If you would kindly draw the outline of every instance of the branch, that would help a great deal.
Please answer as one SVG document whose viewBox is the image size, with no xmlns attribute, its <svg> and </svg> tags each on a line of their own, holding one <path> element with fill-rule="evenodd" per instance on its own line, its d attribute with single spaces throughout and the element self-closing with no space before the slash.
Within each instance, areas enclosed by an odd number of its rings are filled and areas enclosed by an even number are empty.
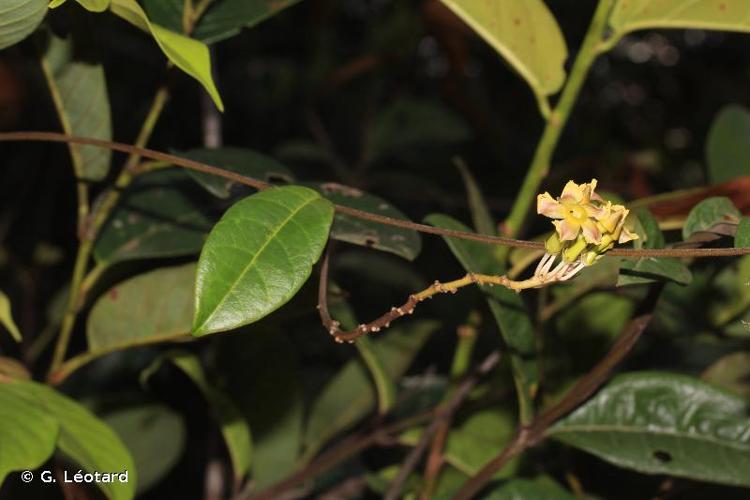
<svg viewBox="0 0 750 500">
<path fill-rule="evenodd" d="M 630 352 L 652 319 L 655 306 L 664 284 L 652 285 L 648 294 L 639 307 L 635 317 L 624 327 L 610 351 L 580 380 L 566 393 L 562 400 L 539 415 L 529 426 L 520 428 L 513 439 L 500 454 L 490 461 L 474 476 L 465 483 L 453 500 L 468 500 L 475 497 L 508 461 L 528 448 L 536 445 L 544 439 L 546 431 L 550 426 L 586 401 L 608 378 L 611 372 Z"/>
</svg>

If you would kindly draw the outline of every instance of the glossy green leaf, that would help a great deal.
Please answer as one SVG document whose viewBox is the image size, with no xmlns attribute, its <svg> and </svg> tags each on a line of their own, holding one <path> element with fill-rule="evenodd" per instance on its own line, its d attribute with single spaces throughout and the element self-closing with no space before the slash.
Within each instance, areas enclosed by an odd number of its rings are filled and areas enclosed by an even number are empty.
<svg viewBox="0 0 750 500">
<path fill-rule="evenodd" d="M 146 379 L 160 368 L 163 363 L 168 362 L 172 363 L 191 379 L 196 386 L 201 391 L 219 424 L 231 460 L 235 481 L 239 481 L 249 472 L 252 451 L 251 434 L 246 420 L 239 410 L 224 392 L 215 387 L 208 379 L 198 358 L 191 353 L 183 351 L 171 351 L 159 358 L 143 372 L 143 379 Z"/>
<path fill-rule="evenodd" d="M 733 485 L 750 486 L 750 420 L 747 401 L 732 395 L 692 377 L 658 372 L 642 372 L 618 376 L 590 400 L 548 430 L 549 436 L 586 451 L 614 464 L 649 474 L 662 474 Z"/>
<path fill-rule="evenodd" d="M 533 326 L 524 302 L 518 294 L 504 287 L 492 287 L 481 287 L 502 336 L 509 348 L 515 383 L 518 389 L 523 415 L 531 410 L 531 399 L 538 389 L 539 376 Z M 468 272 L 488 274 L 500 274 L 505 270 L 495 257 L 491 246 L 477 242 L 452 238 L 444 238 L 454 255 Z M 472 231 L 468 227 L 446 215 L 432 214 L 424 219 L 429 224 L 441 228 L 464 231 Z"/>
<path fill-rule="evenodd" d="M 663 0 L 656 2 L 652 0 L 618 0 L 613 9 L 610 16 L 610 26 L 614 32 L 612 36 L 619 38 L 629 32 L 642 29 L 659 28 L 671 28 L 702 29 L 728 31 L 750 32 L 750 5 L 744 0 Z"/>
<path fill-rule="evenodd" d="M 193 298 L 192 294 L 196 268 L 194 262 L 182 266 L 162 268 L 134 277 L 119 284 L 110 289 L 99 298 L 94 305 L 87 321 L 88 351 L 94 353 L 105 353 L 127 348 L 185 338 L 189 338 L 193 308 Z"/>
<path fill-rule="evenodd" d="M 11 304 L 10 300 L 4 292 L 0 291 L 0 322 L 13 338 L 17 342 L 22 342 L 22 337 L 20 331 L 15 322 L 12 315 Z"/>
<path fill-rule="evenodd" d="M 709 131 L 706 144 L 706 155 L 710 180 L 715 183 L 725 182 L 739 176 L 746 175 L 750 172 L 750 123 L 750 111 L 739 105 L 730 105 L 722 108 L 715 118 Z"/>
<path fill-rule="evenodd" d="M 481 234 L 492 235 L 496 235 L 497 233 L 494 219 L 491 214 L 478 183 L 468 167 L 460 160 L 456 165 L 461 175 L 467 194 L 473 225 L 476 231 Z"/>
<path fill-rule="evenodd" d="M 307 422 L 304 439 L 305 455 L 307 459 L 312 458 L 332 437 L 349 428 L 366 415 L 376 408 L 376 390 L 361 359 L 352 359 L 327 384 L 312 405 Z M 438 328 L 439 324 L 431 321 L 420 321 L 392 327 L 379 339 L 373 342 L 373 349 L 383 363 L 385 369 L 391 380 L 398 380 L 408 368 L 416 355 L 432 333 Z"/>
<path fill-rule="evenodd" d="M 417 257 L 421 250 L 421 237 L 417 231 L 372 222 L 339 213 L 335 217 L 331 232 L 331 237 L 337 240 L 389 252 L 411 260 Z M 325 183 L 305 184 L 316 190 L 333 203 L 358 209 L 364 211 L 401 220 L 409 220 L 404 214 L 390 203 L 379 197 L 354 188 L 331 182 Z"/>
<path fill-rule="evenodd" d="M 750 247 L 750 217 L 742 217 L 737 227 L 734 243 L 735 248 L 746 248 Z"/>
<path fill-rule="evenodd" d="M 294 177 L 291 171 L 281 163 L 272 158 L 247 149 L 225 147 L 216 149 L 198 149 L 178 154 L 183 157 L 225 169 L 244 176 L 268 182 L 279 181 L 292 182 Z M 193 170 L 187 170 L 188 174 L 214 196 L 224 199 L 229 198 L 233 190 L 241 187 L 230 180 Z M 242 188 L 251 189 L 243 185 Z"/>
<path fill-rule="evenodd" d="M 688 240 L 694 233 L 707 231 L 710 232 L 714 231 L 724 235 L 725 231 L 721 229 L 721 225 L 736 225 L 739 221 L 741 215 L 730 199 L 726 197 L 710 197 L 702 201 L 692 208 L 683 226 L 683 239 Z"/>
<path fill-rule="evenodd" d="M 207 43 L 214 43 L 231 37 L 239 33 L 242 28 L 250 28 L 301 0 L 217 0 L 200 19 L 193 34 L 196 38 Z M 155 22 L 175 31 L 180 30 L 182 25 L 183 0 L 145 0 L 144 5 L 149 15 Z"/>
<path fill-rule="evenodd" d="M 750 398 L 750 351 L 741 351 L 729 354 L 719 359 L 713 363 L 702 373 L 701 378 L 712 384 L 723 388 L 733 393 L 746 398 Z"/>
<path fill-rule="evenodd" d="M 287 186 L 267 190 L 246 198 L 232 206 L 210 233 L 199 259 L 196 282 L 193 334 L 199 336 L 232 329 L 257 321 L 286 303 L 301 287 L 308 278 L 326 243 L 333 216 L 333 206 L 314 191 L 300 186 Z"/>
<path fill-rule="evenodd" d="M 18 381 L 31 397 L 59 422 L 60 428 L 57 444 L 59 450 L 88 472 L 104 472 L 129 473 L 127 482 L 122 481 L 102 482 L 97 484 L 110 499 L 117 500 L 129 500 L 134 498 L 137 475 L 133 460 L 128 450 L 116 433 L 100 419 L 80 404 L 47 386 L 30 381 L 26 382 Z"/>
<path fill-rule="evenodd" d="M 657 221 L 648 209 L 640 208 L 635 211 L 633 215 L 636 217 L 640 231 L 637 231 L 639 238 L 634 241 L 638 248 L 645 248 L 649 249 L 662 248 L 665 246 L 665 239 Z"/>
<path fill-rule="evenodd" d="M 472 0 L 441 0 L 468 24 L 508 62 L 528 83 L 539 100 L 557 92 L 561 87 L 565 79 L 564 63 L 568 56 L 565 40 L 554 17 L 542 0 L 507 0 L 503 2 L 488 2 Z"/>
<path fill-rule="evenodd" d="M 110 8 L 113 13 L 146 32 L 150 32 L 166 57 L 179 68 L 200 82 L 211 97 L 219 110 L 223 111 L 224 107 L 221 98 L 213 80 L 211 66 L 210 54 L 207 46 L 203 43 L 150 22 L 145 13 L 136 0 L 111 0 Z"/>
<path fill-rule="evenodd" d="M 104 422 L 112 428 L 127 446 L 133 458 L 138 474 L 136 492 L 140 494 L 159 483 L 177 464 L 184 450 L 186 441 L 186 430 L 183 418 L 166 406 L 154 403 L 149 403 L 122 409 L 106 414 L 103 418 Z"/>
<path fill-rule="evenodd" d="M 212 226 L 214 219 L 206 208 L 205 195 L 182 170 L 171 169 L 155 171 L 138 177 L 126 191 L 98 237 L 94 249 L 95 258 L 100 264 L 104 264 L 133 259 L 172 257 L 199 253 Z"/>
<path fill-rule="evenodd" d="M 623 260 L 620 267 L 620 273 L 618 277 L 617 286 L 621 286 L 650 283 L 654 281 L 663 280 L 672 281 L 679 284 L 684 285 L 690 284 L 692 280 L 692 274 L 688 268 L 677 258 L 664 257 L 643 257 L 636 260 L 628 259 Z"/>
<path fill-rule="evenodd" d="M 47 7 L 48 0 L 5 0 L 0 7 L 0 50 L 13 45 L 19 42 L 35 31 L 43 19 L 47 11 Z"/>
<path fill-rule="evenodd" d="M 59 38 L 50 33 L 47 39 L 47 46 L 42 58 L 42 68 L 63 130 L 66 134 L 103 140 L 112 140 L 111 112 L 103 66 L 76 58 L 75 49 L 73 40 Z M 111 158 L 111 151 L 106 148 L 76 144 L 68 144 L 73 165 L 77 178 L 89 180 L 101 180 L 108 174 Z"/>
<path fill-rule="evenodd" d="M 34 470 L 41 465 L 53 454 L 59 431 L 59 425 L 56 419 L 50 415 L 30 398 L 26 390 L 26 383 L 19 381 L 0 378 L 0 444 L 0 487 L 9 472 L 24 470 Z"/>
</svg>

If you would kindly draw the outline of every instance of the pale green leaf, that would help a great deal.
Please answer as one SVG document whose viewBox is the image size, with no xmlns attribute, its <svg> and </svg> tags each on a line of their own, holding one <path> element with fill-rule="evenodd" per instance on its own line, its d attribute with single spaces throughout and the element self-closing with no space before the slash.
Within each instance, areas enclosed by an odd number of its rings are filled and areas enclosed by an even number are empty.
<svg viewBox="0 0 750 500">
<path fill-rule="evenodd" d="M 144 378 L 157 371 L 163 363 L 168 362 L 173 364 L 189 377 L 202 393 L 218 422 L 231 460 L 235 481 L 239 481 L 249 472 L 252 450 L 251 435 L 247 422 L 233 402 L 220 390 L 209 381 L 198 358 L 189 352 L 181 351 L 171 351 L 156 360 L 153 364 L 144 371 Z"/>
<path fill-rule="evenodd" d="M 706 144 L 706 155 L 710 180 L 714 183 L 726 182 L 743 175 L 748 175 L 750 171 L 750 111 L 740 105 L 728 105 L 721 109 L 715 118 L 709 131 Z"/>
<path fill-rule="evenodd" d="M 13 318 L 12 313 L 10 300 L 4 292 L 0 291 L 0 322 L 10 334 L 17 342 L 22 342 L 22 337 L 20 331 Z"/>
<path fill-rule="evenodd" d="M 685 222 L 682 229 L 683 239 L 687 240 L 694 234 L 698 232 L 710 232 L 715 231 L 722 235 L 726 232 L 719 228 L 724 225 L 737 226 L 741 215 L 730 199 L 726 197 L 709 197 L 699 203 L 691 209 Z"/>
<path fill-rule="evenodd" d="M 61 39 L 51 33 L 47 38 L 47 46 L 41 61 L 44 75 L 63 130 L 66 134 L 109 141 L 112 137 L 112 130 L 110 108 L 104 71 L 102 65 L 75 58 L 73 39 Z M 112 152 L 106 148 L 71 143 L 68 145 L 76 176 L 81 179 L 92 180 L 101 180 L 108 174 Z"/>
<path fill-rule="evenodd" d="M 210 54 L 207 46 L 203 43 L 150 22 L 145 13 L 136 0 L 111 0 L 110 8 L 113 13 L 139 28 L 145 31 L 150 32 L 165 55 L 179 68 L 201 83 L 213 100 L 218 109 L 223 111 L 224 107 L 221 98 L 213 80 L 211 66 Z"/>
<path fill-rule="evenodd" d="M 78 3 L 88 10 L 94 12 L 103 12 L 109 8 L 110 0 L 76 0 Z"/>
<path fill-rule="evenodd" d="M 750 486 L 750 419 L 748 402 L 692 377 L 658 372 L 643 372 L 618 376 L 590 400 L 548 430 L 549 436 L 586 451 L 616 465 L 650 474 L 663 474 L 731 485 Z"/>
<path fill-rule="evenodd" d="M 210 233 L 199 259 L 195 293 L 195 314 L 192 333 L 197 336 L 233 329 L 256 321 L 277 309 L 294 296 L 308 278 L 326 243 L 333 216 L 333 205 L 311 189 L 298 186 L 287 186 L 267 190 L 246 198 L 232 206 Z"/>
<path fill-rule="evenodd" d="M 47 11 L 47 0 L 4 0 L 0 6 L 0 50 L 13 45 L 19 42 L 35 31 L 43 19 Z"/>
<path fill-rule="evenodd" d="M 735 248 L 746 248 L 750 247 L 750 217 L 742 217 L 738 225 L 735 236 L 734 244 Z"/>
<path fill-rule="evenodd" d="M 526 80 L 539 100 L 546 100 L 546 96 L 556 93 L 561 87 L 565 79 L 564 63 L 567 57 L 567 47 L 560 29 L 554 17 L 542 0 L 515 0 L 493 1 L 465 0 L 441 0 L 479 34 L 488 43 Z"/>
<path fill-rule="evenodd" d="M 145 345 L 183 338 L 189 338 L 193 308 L 193 288 L 195 273 L 195 263 L 190 263 L 182 266 L 162 268 L 134 277 L 111 288 L 96 301 L 87 320 L 88 349 L 90 353 L 101 354 L 131 347 Z"/>
</svg>

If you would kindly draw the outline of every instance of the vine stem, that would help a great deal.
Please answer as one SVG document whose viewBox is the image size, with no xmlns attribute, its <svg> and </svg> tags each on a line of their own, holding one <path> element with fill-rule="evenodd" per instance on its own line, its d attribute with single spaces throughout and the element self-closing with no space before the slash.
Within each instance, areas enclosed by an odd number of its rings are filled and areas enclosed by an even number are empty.
<svg viewBox="0 0 750 500">
<path fill-rule="evenodd" d="M 538 144 L 530 166 L 510 213 L 503 226 L 504 231 L 511 236 L 516 236 L 520 230 L 543 180 L 547 175 L 552 156 L 588 73 L 597 56 L 601 53 L 608 15 L 615 0 L 600 0 L 564 88 L 558 103 L 547 119 L 543 134 Z"/>
</svg>

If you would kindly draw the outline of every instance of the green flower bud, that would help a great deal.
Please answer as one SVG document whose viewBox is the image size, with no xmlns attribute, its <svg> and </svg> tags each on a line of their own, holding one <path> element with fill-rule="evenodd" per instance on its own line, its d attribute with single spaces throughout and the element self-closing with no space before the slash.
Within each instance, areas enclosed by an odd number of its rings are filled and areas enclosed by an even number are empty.
<svg viewBox="0 0 750 500">
<path fill-rule="evenodd" d="M 560 253 L 562 249 L 562 244 L 559 237 L 558 233 L 554 232 L 545 242 L 545 249 L 547 253 L 554 255 Z"/>
<path fill-rule="evenodd" d="M 563 251 L 563 257 L 564 261 L 569 262 L 574 262 L 588 246 L 587 242 L 585 240 L 582 236 L 579 236 L 575 242 L 570 246 Z"/>
</svg>

